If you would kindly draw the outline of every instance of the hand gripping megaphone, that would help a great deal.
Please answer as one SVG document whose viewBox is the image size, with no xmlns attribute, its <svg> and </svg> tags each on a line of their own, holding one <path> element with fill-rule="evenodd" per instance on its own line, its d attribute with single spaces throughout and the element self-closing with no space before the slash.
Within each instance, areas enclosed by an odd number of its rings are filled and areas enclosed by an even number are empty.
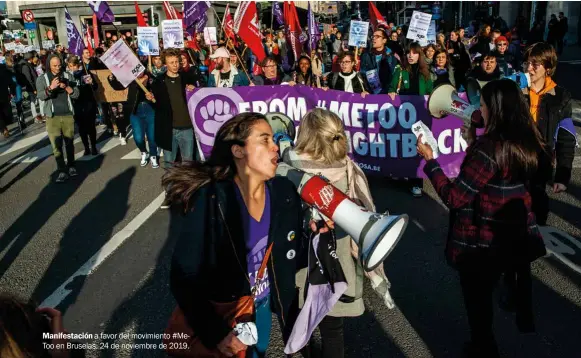
<svg viewBox="0 0 581 358">
<path fill-rule="evenodd" d="M 282 157 L 282 155 L 287 148 L 294 146 L 294 141 L 296 134 L 296 130 L 293 122 L 291 118 L 286 115 L 282 113 L 276 112 L 270 112 L 265 115 L 266 119 L 273 131 L 273 140 L 279 147 L 279 156 Z"/>
<path fill-rule="evenodd" d="M 457 90 L 451 84 L 442 84 L 433 91 L 428 100 L 428 111 L 432 117 L 439 119 L 449 114 L 457 117 L 463 120 L 465 125 L 469 128 L 473 112 L 477 110 L 479 106 L 473 105 L 458 96 Z"/>
<path fill-rule="evenodd" d="M 408 215 L 404 214 L 394 216 L 374 213 L 369 211 L 353 202 L 342 192 L 319 176 L 304 172 L 284 163 L 279 163 L 276 175 L 285 176 L 296 186 L 301 199 L 310 206 L 315 208 L 332 220 L 352 237 L 359 248 L 360 260 L 364 269 L 369 272 L 373 270 L 383 262 L 392 251 L 402 236 L 407 226 L 409 219 Z"/>
</svg>

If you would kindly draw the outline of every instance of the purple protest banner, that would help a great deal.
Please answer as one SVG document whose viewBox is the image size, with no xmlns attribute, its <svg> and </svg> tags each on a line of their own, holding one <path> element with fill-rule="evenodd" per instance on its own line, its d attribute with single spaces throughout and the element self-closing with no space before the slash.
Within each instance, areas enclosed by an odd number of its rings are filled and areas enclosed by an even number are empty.
<svg viewBox="0 0 581 358">
<path fill-rule="evenodd" d="M 105 23 L 111 23 L 115 21 L 115 18 L 113 13 L 106 1 L 102 1 L 96 0 L 98 1 L 86 1 L 89 6 L 97 16 L 97 19 Z"/>
<path fill-rule="evenodd" d="M 209 1 L 185 1 L 184 4 L 183 20 L 186 27 L 186 31 L 193 36 L 195 32 L 202 32 L 204 27 L 207 21 L 207 17 L 206 12 L 210 7 L 211 5 Z M 199 31 L 200 28 L 202 31 Z"/>
<path fill-rule="evenodd" d="M 67 8 L 65 6 L 65 19 L 67 34 L 68 46 L 69 52 L 77 56 L 82 56 L 82 53 L 85 47 L 83 40 L 78 31 L 69 13 Z"/>
<path fill-rule="evenodd" d="M 392 101 L 388 95 L 368 95 L 364 98 L 359 94 L 355 94 L 331 90 L 325 91 L 319 89 L 298 85 L 293 87 L 287 86 L 266 86 L 223 88 L 202 88 L 187 92 L 188 107 L 193 123 L 200 153 L 203 159 L 209 157 L 216 133 L 223 123 L 234 115 L 245 112 L 281 112 L 293 119 L 296 126 L 300 126 L 300 120 L 308 110 L 318 107 L 329 109 L 340 117 L 345 125 L 349 146 L 349 155 L 366 173 L 381 176 L 406 177 L 425 177 L 422 170 L 425 161 L 416 153 L 416 138 L 411 129 L 412 124 L 420 120 L 431 129 L 438 143 L 440 155 L 437 159 L 446 174 L 451 177 L 457 176 L 467 145 L 461 134 L 462 120 L 451 115 L 440 119 L 432 119 L 427 110 L 427 96 L 398 96 Z"/>
</svg>

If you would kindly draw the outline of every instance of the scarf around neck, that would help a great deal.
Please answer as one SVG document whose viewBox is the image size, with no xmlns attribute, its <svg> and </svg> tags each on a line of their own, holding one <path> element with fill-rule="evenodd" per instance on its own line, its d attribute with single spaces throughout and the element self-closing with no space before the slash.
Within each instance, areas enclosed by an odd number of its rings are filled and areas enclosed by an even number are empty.
<svg viewBox="0 0 581 358">
<path fill-rule="evenodd" d="M 366 177 L 362 170 L 348 157 L 340 161 L 334 163 L 328 164 L 315 160 L 309 155 L 305 153 L 298 154 L 293 148 L 283 153 L 283 161 L 287 164 L 311 174 L 322 175 L 333 184 L 337 183 L 346 177 L 347 181 L 347 190 L 345 194 L 352 199 L 360 201 L 365 208 L 370 211 L 375 211 L 375 207 Z"/>
</svg>

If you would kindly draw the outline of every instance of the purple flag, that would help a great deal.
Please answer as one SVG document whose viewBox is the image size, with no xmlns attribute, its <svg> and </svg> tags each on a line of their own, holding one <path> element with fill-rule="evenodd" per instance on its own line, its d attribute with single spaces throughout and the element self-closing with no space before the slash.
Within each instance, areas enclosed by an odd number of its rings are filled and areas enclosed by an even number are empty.
<svg viewBox="0 0 581 358">
<path fill-rule="evenodd" d="M 96 15 L 98 20 L 107 23 L 111 23 L 115 21 L 115 18 L 113 13 L 106 1 L 100 1 L 87 1 L 87 3 L 91 8 Z"/>
<path fill-rule="evenodd" d="M 69 52 L 77 56 L 81 56 L 84 48 L 84 43 L 69 13 L 67 8 L 65 6 L 65 18 L 67 33 L 68 44 Z"/>
<path fill-rule="evenodd" d="M 209 1 L 186 1 L 184 4 L 183 14 L 184 24 L 186 27 L 186 31 L 193 36 L 194 32 L 203 32 L 203 28 L 204 28 L 207 21 L 207 11 L 211 5 Z"/>
<path fill-rule="evenodd" d="M 272 11 L 275 18 L 279 25 L 280 26 L 284 25 L 284 18 L 282 10 L 278 1 L 274 1 L 272 7 Z"/>
<path fill-rule="evenodd" d="M 309 1 L 308 8 L 308 21 L 309 41 L 309 45 L 310 51 L 316 50 L 317 48 L 317 44 L 321 37 L 318 25 L 316 21 L 315 20 L 313 12 L 312 12 L 310 3 Z"/>
</svg>

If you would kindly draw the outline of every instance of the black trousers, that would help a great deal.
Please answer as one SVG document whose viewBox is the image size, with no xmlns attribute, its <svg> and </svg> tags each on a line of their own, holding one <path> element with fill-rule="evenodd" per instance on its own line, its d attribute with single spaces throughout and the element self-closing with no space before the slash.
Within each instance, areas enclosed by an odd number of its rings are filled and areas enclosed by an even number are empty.
<svg viewBox="0 0 581 358">
<path fill-rule="evenodd" d="M 482 352 L 482 357 L 494 358 L 499 356 L 498 350 L 493 330 L 493 292 L 501 274 L 500 270 L 490 270 L 483 268 L 479 265 L 468 263 L 458 269 L 464 302 L 470 328 L 471 342 L 475 352 Z"/>
<path fill-rule="evenodd" d="M 532 184 L 530 190 L 532 202 L 532 210 L 535 215 L 537 224 L 542 226 L 546 226 L 549 212 L 549 199 L 548 195 L 546 191 L 546 182 Z"/>
<path fill-rule="evenodd" d="M 75 108 L 75 112 L 74 119 L 77 125 L 82 142 L 86 151 L 91 149 L 96 148 L 96 129 L 95 125 L 96 115 L 96 107 L 89 105 L 81 106 Z"/>
<path fill-rule="evenodd" d="M 520 332 L 525 333 L 535 332 L 532 302 L 532 279 L 530 263 L 517 265 L 504 272 L 504 283 L 506 291 L 506 302 L 515 309 L 516 315 L 516 323 Z"/>
<path fill-rule="evenodd" d="M 320 331 L 322 342 L 322 354 L 317 354 L 314 350 L 313 344 L 309 344 L 301 350 L 302 356 L 306 358 L 322 357 L 323 358 L 340 358 L 344 357 L 344 346 L 343 323 L 343 317 L 336 317 L 326 316 L 321 322 L 318 327 Z"/>
</svg>

